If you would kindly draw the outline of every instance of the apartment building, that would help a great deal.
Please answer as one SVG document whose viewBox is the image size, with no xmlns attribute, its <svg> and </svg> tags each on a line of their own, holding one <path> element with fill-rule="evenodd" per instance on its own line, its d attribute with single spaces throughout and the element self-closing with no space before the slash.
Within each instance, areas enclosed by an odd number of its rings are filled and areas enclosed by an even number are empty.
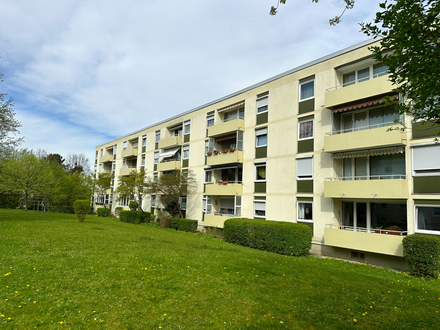
<svg viewBox="0 0 440 330">
<path fill-rule="evenodd" d="M 111 171 L 115 173 L 114 185 L 105 196 L 95 196 L 95 203 L 110 202 L 113 210 L 118 206 L 127 207 L 129 201 L 116 202 L 115 189 L 119 176 L 129 175 L 132 170 L 143 167 L 151 178 L 156 178 L 170 171 L 192 171 L 197 181 L 197 188 L 187 196 L 182 196 L 181 203 L 187 218 L 198 220 L 200 227 L 222 227 L 225 220 L 233 217 L 256 218 L 304 223 L 313 229 L 312 252 L 401 268 L 405 267 L 402 242 L 404 236 L 416 232 L 436 235 L 440 233 L 440 146 L 434 143 L 434 137 L 440 128 L 413 121 L 408 117 L 399 118 L 406 128 L 393 122 L 398 114 L 394 108 L 385 104 L 383 97 L 399 98 L 388 79 L 388 67 L 374 61 L 368 47 L 374 44 L 374 40 L 368 40 L 298 67 L 214 101 L 96 147 L 95 172 Z M 147 196 L 143 203 L 143 208 L 154 212 L 161 208 L 160 196 Z"/>
</svg>

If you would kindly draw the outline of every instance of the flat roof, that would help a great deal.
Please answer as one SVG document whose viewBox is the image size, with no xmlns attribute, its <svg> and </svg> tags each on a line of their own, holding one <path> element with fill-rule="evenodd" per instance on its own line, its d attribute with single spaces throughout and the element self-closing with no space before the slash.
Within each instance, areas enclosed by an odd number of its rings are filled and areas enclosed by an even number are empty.
<svg viewBox="0 0 440 330">
<path fill-rule="evenodd" d="M 328 60 L 344 54 L 373 43 L 381 39 L 370 38 L 370 39 L 364 41 L 343 49 L 317 59 L 294 68 L 252 85 L 237 91 L 215 100 L 207 103 L 166 119 L 147 126 L 135 131 L 128 134 L 123 135 L 117 138 L 104 143 L 97 146 L 96 148 L 112 143 L 122 138 L 130 136 L 141 132 L 156 126 L 196 111 L 228 99 L 256 88 L 291 74 Z"/>
</svg>

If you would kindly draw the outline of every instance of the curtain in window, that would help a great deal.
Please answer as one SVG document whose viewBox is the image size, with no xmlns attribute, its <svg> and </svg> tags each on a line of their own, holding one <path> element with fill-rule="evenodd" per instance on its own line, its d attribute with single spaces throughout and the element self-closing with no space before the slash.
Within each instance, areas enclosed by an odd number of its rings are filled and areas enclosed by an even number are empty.
<svg viewBox="0 0 440 330">
<path fill-rule="evenodd" d="M 299 138 L 302 139 L 310 137 L 314 136 L 313 135 L 313 122 L 311 121 L 307 121 L 309 122 L 300 123 L 300 134 Z"/>
<path fill-rule="evenodd" d="M 264 166 L 261 166 L 257 167 L 257 178 L 255 179 L 260 180 L 266 180 L 266 167 Z"/>
<path fill-rule="evenodd" d="M 312 212 L 312 203 L 298 203 L 298 220 L 311 220 L 313 219 Z"/>
<path fill-rule="evenodd" d="M 393 155 L 376 156 L 370 157 L 370 171 L 371 179 L 396 179 L 405 174 L 405 154 L 397 154 Z"/>
</svg>

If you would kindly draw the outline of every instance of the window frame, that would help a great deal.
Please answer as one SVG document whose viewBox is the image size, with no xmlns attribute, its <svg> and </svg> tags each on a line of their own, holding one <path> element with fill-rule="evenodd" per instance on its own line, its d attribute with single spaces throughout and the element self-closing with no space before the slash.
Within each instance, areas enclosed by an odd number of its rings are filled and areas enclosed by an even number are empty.
<svg viewBox="0 0 440 330">
<path fill-rule="evenodd" d="M 191 126 L 191 120 L 186 120 L 185 122 L 184 120 L 183 127 L 184 135 L 188 135 L 190 134 Z M 188 126 L 188 130 L 187 132 L 187 128 Z"/>
<path fill-rule="evenodd" d="M 156 130 L 155 133 L 155 143 L 158 143 L 160 140 L 161 135 L 161 131 L 160 130 Z"/>
<path fill-rule="evenodd" d="M 160 153 L 159 151 L 155 151 L 154 154 L 154 164 L 158 164 L 159 162 L 159 157 Z"/>
<path fill-rule="evenodd" d="M 209 170 L 205 170 L 204 173 L 205 171 L 204 176 L 204 184 L 208 184 L 214 182 L 212 181 L 213 175 L 213 170 L 211 169 Z M 207 174 L 210 173 L 210 181 L 206 181 L 207 177 Z"/>
<path fill-rule="evenodd" d="M 268 133 L 268 128 L 266 127 L 262 128 L 260 128 L 255 130 L 255 148 L 267 147 Z M 263 136 L 265 135 L 266 137 L 266 144 L 262 145 L 258 145 L 259 137 L 259 136 Z M 265 133 L 261 133 L 261 131 L 265 131 Z"/>
<path fill-rule="evenodd" d="M 411 158 L 412 176 L 414 177 L 435 176 L 439 176 L 440 174 L 440 163 L 438 167 L 434 167 L 430 169 L 418 169 L 414 166 L 415 162 L 415 150 L 418 149 L 436 147 L 440 149 L 440 145 L 434 144 L 429 144 L 427 145 L 413 146 L 411 152 Z M 430 161 L 435 161 L 436 157 L 432 157 Z M 418 171 L 424 171 L 422 172 L 416 172 Z M 440 150 L 438 152 L 440 155 Z"/>
<path fill-rule="evenodd" d="M 186 210 L 187 204 L 187 196 L 181 196 L 179 201 L 181 210 Z"/>
<path fill-rule="evenodd" d="M 303 82 L 299 84 L 299 102 L 302 102 L 316 98 L 315 97 L 315 80 L 314 78 Z M 313 96 L 306 98 L 302 99 L 301 96 L 301 92 L 302 86 L 306 84 L 310 83 L 313 82 Z"/>
<path fill-rule="evenodd" d="M 260 97 L 257 97 L 256 102 L 256 113 L 257 115 L 265 113 L 267 113 L 269 110 L 268 103 L 269 105 L 269 95 L 264 95 Z M 258 102 L 263 100 L 266 99 L 267 99 L 267 105 L 260 106 L 260 107 L 258 106 Z M 259 111 L 260 108 L 262 108 L 265 107 L 267 108 L 265 110 Z"/>
<path fill-rule="evenodd" d="M 262 219 L 266 219 L 266 200 L 254 200 L 253 203 L 253 212 L 254 218 Z M 264 216 L 260 215 L 259 214 L 258 216 L 256 211 L 262 211 L 260 210 L 256 210 L 255 206 L 257 205 L 255 204 L 259 204 L 264 205 Z"/>
<path fill-rule="evenodd" d="M 126 150 L 128 146 L 128 141 L 124 141 L 123 144 L 123 150 Z"/>
<path fill-rule="evenodd" d="M 428 208 L 432 208 L 433 210 L 433 217 L 438 217 L 438 218 L 440 222 L 440 214 L 438 215 L 434 215 L 435 211 L 434 209 L 440 209 L 440 205 L 424 204 L 415 204 L 414 207 L 414 215 L 415 229 L 415 233 L 428 234 L 436 235 L 440 235 L 440 229 L 439 231 L 423 229 L 419 229 L 418 226 L 418 209 L 419 207 Z"/>
<path fill-rule="evenodd" d="M 183 153 L 182 158 L 184 160 L 189 159 L 189 155 L 190 147 L 188 143 L 186 146 L 185 144 L 182 148 L 182 155 Z M 187 155 L 185 158 L 185 151 L 187 151 Z"/>
<path fill-rule="evenodd" d="M 146 134 L 142 136 L 142 147 L 146 147 L 147 139 L 147 135 Z"/>
<path fill-rule="evenodd" d="M 208 128 L 212 126 L 214 126 L 215 122 L 215 115 L 214 110 L 213 112 L 207 113 L 206 118 L 206 127 Z M 212 119 L 212 124 L 210 125 L 209 123 Z"/>
<path fill-rule="evenodd" d="M 312 139 L 314 139 L 314 119 L 308 119 L 310 120 L 300 121 L 298 123 L 298 141 L 302 141 Z M 302 138 L 300 137 L 301 131 L 301 124 L 305 124 L 308 123 L 311 122 L 312 124 L 312 130 L 311 128 L 312 136 L 310 137 L 306 137 Z"/>
<path fill-rule="evenodd" d="M 259 163 L 254 163 L 254 182 L 267 182 L 267 166 L 266 162 L 263 162 Z M 266 177 L 265 179 L 257 179 L 257 175 L 258 171 L 257 168 L 259 167 L 263 167 L 263 166 L 265 167 L 265 171 Z"/>
<path fill-rule="evenodd" d="M 313 223 L 313 201 L 297 201 L 297 222 Z M 301 204 L 311 204 L 312 214 L 312 218 L 311 220 L 307 219 L 300 219 L 299 216 L 299 211 L 300 207 L 298 206 Z"/>
<path fill-rule="evenodd" d="M 296 180 L 299 181 L 308 181 L 313 180 L 314 165 L 314 161 L 313 156 L 308 156 L 306 157 L 296 158 Z M 311 159 L 312 162 L 311 175 L 306 177 L 304 176 L 298 176 L 298 167 L 299 169 L 298 162 L 302 161 L 300 160 L 305 160 L 307 159 Z"/>
</svg>

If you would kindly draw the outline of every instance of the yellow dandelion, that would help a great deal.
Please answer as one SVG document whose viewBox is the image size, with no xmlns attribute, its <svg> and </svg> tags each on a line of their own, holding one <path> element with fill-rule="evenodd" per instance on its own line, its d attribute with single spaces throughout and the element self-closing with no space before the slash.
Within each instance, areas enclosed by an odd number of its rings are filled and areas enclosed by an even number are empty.
<svg viewBox="0 0 440 330">
<path fill-rule="evenodd" d="M 357 322 L 357 319 L 354 319 L 354 322 Z"/>
<path fill-rule="evenodd" d="M 164 316 L 168 315 L 166 314 L 165 312 Z"/>
<path fill-rule="evenodd" d="M 35 304 L 36 302 L 37 301 L 32 302 Z"/>
</svg>

